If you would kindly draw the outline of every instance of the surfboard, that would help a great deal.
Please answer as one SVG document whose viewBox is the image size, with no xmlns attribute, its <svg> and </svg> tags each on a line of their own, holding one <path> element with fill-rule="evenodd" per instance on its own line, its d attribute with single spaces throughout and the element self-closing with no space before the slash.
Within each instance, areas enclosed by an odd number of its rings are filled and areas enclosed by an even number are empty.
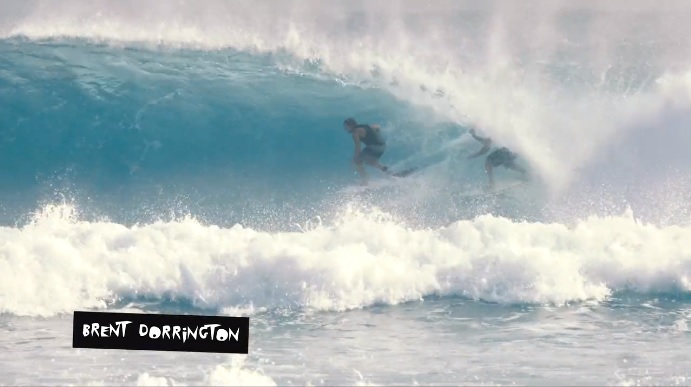
<svg viewBox="0 0 691 387">
<path fill-rule="evenodd" d="M 489 197 L 499 195 L 506 192 L 518 187 L 526 185 L 529 182 L 519 182 L 507 185 L 500 188 L 496 188 L 491 191 L 487 191 L 479 193 L 473 193 L 454 195 L 458 198 L 463 198 L 468 199 Z"/>
<path fill-rule="evenodd" d="M 420 168 L 416 167 L 412 167 L 396 173 L 393 173 L 392 176 L 402 178 L 402 177 L 406 177 L 417 171 Z"/>
<path fill-rule="evenodd" d="M 355 193 L 361 193 L 375 190 L 389 186 L 395 186 L 397 179 L 385 178 L 376 178 L 370 181 L 367 185 L 363 185 L 359 184 L 347 187 L 343 189 L 343 192 L 352 194 Z M 416 172 L 421 168 L 417 167 L 408 168 L 398 172 L 389 174 L 389 177 L 403 178 L 407 177 Z"/>
<path fill-rule="evenodd" d="M 362 193 L 375 190 L 394 185 L 393 179 L 387 179 L 379 178 L 371 180 L 365 185 L 358 183 L 354 185 L 348 186 L 343 188 L 342 192 L 351 194 Z"/>
<path fill-rule="evenodd" d="M 376 178 L 370 181 L 367 185 L 363 185 L 359 184 L 345 188 L 345 192 L 354 193 L 360 193 L 375 190 L 386 187 L 391 186 L 395 186 L 397 179 L 385 178 Z M 400 178 L 404 178 L 408 176 L 419 170 L 419 167 L 413 167 L 395 173 L 391 173 L 389 176 Z"/>
</svg>

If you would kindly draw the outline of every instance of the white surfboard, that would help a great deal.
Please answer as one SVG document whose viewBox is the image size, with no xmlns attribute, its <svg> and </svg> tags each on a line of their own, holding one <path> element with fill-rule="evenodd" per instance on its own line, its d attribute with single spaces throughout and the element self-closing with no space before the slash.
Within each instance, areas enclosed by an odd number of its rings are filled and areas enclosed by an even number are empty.
<svg viewBox="0 0 691 387">
<path fill-rule="evenodd" d="M 458 198 L 462 198 L 469 199 L 488 197 L 499 195 L 507 192 L 511 190 L 528 184 L 528 182 L 522 181 L 518 182 L 513 182 L 502 184 L 495 184 L 494 189 L 490 190 L 486 188 L 483 191 L 471 192 L 463 194 L 453 195 Z"/>
</svg>

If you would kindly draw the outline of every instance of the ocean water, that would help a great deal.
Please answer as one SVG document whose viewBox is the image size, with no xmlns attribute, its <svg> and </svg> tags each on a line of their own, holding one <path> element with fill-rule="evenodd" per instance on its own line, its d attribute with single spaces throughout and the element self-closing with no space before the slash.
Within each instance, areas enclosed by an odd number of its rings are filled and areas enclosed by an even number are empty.
<svg viewBox="0 0 691 387">
<path fill-rule="evenodd" d="M 0 8 L 0 385 L 691 385 L 691 152 L 691 45 L 688 40 L 691 5 L 681 1 L 529 1 L 331 2 L 309 1 L 136 1 L 4 0 Z M 76 310 L 250 316 L 249 355 L 71 349 L 72 314 Z M 354 146 L 341 124 L 346 117 L 381 125 L 389 146 L 381 161 L 395 170 L 418 166 L 420 171 L 403 179 L 389 179 L 369 168 L 370 188 L 363 190 L 350 162 Z M 529 183 L 493 196 L 482 196 L 487 181 L 483 158 L 467 159 L 481 147 L 467 132 L 472 127 L 515 152 L 532 177 Z M 520 176 L 501 167 L 495 172 L 498 185 L 514 184 Z"/>
</svg>

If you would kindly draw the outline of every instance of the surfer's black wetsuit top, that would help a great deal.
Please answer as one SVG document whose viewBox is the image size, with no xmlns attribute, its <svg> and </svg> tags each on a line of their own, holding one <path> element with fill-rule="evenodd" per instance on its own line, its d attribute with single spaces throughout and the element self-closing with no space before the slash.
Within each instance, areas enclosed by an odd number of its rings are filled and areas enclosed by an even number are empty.
<svg viewBox="0 0 691 387">
<path fill-rule="evenodd" d="M 494 168 L 501 165 L 507 165 L 513 164 L 513 162 L 517 157 L 517 155 L 504 146 L 492 152 L 487 156 L 487 160 L 491 163 Z"/>
<path fill-rule="evenodd" d="M 378 131 L 376 131 L 370 126 L 366 124 L 359 124 L 354 129 L 361 128 L 365 129 L 366 136 L 360 140 L 367 146 L 373 146 L 377 147 L 386 145 L 385 142 Z"/>
</svg>

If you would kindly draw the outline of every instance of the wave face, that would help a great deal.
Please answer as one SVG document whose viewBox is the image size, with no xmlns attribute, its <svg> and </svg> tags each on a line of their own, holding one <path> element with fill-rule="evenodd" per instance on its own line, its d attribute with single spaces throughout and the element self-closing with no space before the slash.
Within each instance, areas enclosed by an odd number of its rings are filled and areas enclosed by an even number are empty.
<svg viewBox="0 0 691 387">
<path fill-rule="evenodd" d="M 8 194 L 53 187 L 62 190 L 76 188 L 75 194 L 109 195 L 113 192 L 126 196 L 119 205 L 127 207 L 132 195 L 154 197 L 168 205 L 173 198 L 185 194 L 194 196 L 191 201 L 207 200 L 216 204 L 228 201 L 236 205 L 246 199 L 267 200 L 286 200 L 295 195 L 306 195 L 343 180 L 351 150 L 341 126 L 345 109 L 361 116 L 397 115 L 402 108 L 391 97 L 338 87 L 331 83 L 279 71 L 271 65 L 270 58 L 252 57 L 235 51 L 218 53 L 191 51 L 160 53 L 144 50 L 95 46 L 75 41 L 41 43 L 7 40 L 1 48 L 5 54 L 3 105 L 11 107 L 3 119 L 5 165 L 13 165 L 2 170 L 4 180 L 13 183 L 2 188 Z M 110 216 L 123 216 L 117 211 Z"/>
<path fill-rule="evenodd" d="M 577 6 L 563 1 L 517 7 L 504 3 L 438 2 L 431 6 L 410 2 L 327 4 L 320 2 L 186 2 L 149 1 L 143 8 L 139 2 L 29 1 L 0 3 L 0 170 L 3 217 L 3 294 L 20 294 L 19 298 L 0 298 L 0 311 L 16 314 L 51 314 L 149 297 L 165 302 L 180 299 L 212 309 L 306 307 L 331 310 L 409 301 L 432 295 L 473 298 L 502 303 L 553 303 L 604 299 L 617 292 L 688 293 L 689 251 L 682 242 L 691 229 L 691 81 L 686 2 L 671 3 L 663 10 L 642 3 Z M 362 122 L 381 123 L 389 145 L 382 161 L 394 169 L 422 166 L 420 173 L 388 183 L 372 170 L 373 188 L 365 192 L 352 189 L 358 182 L 349 163 L 353 144 L 341 125 L 351 115 Z M 466 132 L 472 126 L 518 153 L 534 182 L 507 195 L 477 198 L 486 180 L 482 159 L 466 159 L 480 147 Z M 511 171 L 497 170 L 497 181 L 515 180 Z M 30 284 L 51 284 L 44 293 Z M 67 269 L 55 276 L 55 265 Z"/>
</svg>

